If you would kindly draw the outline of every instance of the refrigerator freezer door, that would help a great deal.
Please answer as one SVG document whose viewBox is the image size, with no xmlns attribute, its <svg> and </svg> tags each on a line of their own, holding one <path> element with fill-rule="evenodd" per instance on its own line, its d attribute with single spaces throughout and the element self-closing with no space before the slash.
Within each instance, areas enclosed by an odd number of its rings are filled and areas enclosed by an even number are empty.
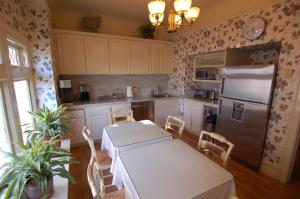
<svg viewBox="0 0 300 199">
<path fill-rule="evenodd" d="M 222 81 L 221 96 L 224 97 L 249 101 L 262 103 L 269 104 L 271 100 L 272 89 L 275 70 L 275 65 L 270 65 L 268 66 L 248 66 L 230 67 L 226 67 L 222 69 Z"/>
<path fill-rule="evenodd" d="M 216 132 L 224 136 L 235 145 L 232 152 L 232 156 L 248 166 L 249 166 L 255 169 L 259 168 L 264 147 L 264 143 L 267 123 L 268 119 L 268 106 L 263 104 L 249 102 L 224 98 L 220 98 L 220 102 L 218 119 L 217 121 Z"/>
</svg>

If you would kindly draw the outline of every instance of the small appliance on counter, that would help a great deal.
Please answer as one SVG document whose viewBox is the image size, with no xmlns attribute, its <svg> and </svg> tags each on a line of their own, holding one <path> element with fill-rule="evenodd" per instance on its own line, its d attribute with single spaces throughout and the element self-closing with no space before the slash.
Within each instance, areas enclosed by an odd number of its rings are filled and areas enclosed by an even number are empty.
<svg viewBox="0 0 300 199">
<path fill-rule="evenodd" d="M 71 103 L 73 103 L 74 99 L 73 93 L 72 84 L 71 80 L 60 80 L 59 83 L 59 94 L 61 101 L 62 104 Z"/>
<path fill-rule="evenodd" d="M 215 101 L 213 100 L 218 100 L 218 92 L 214 90 L 208 90 L 200 89 L 196 89 L 193 96 L 194 96 L 194 98 L 204 99 L 206 100 L 210 100 Z"/>
<path fill-rule="evenodd" d="M 80 85 L 79 89 L 80 87 L 80 101 L 82 102 L 91 100 L 90 99 L 90 98 L 88 90 L 88 85 Z"/>
<path fill-rule="evenodd" d="M 196 89 L 194 93 L 194 96 L 195 98 L 206 99 L 207 94 L 207 90 L 200 89 Z"/>
<path fill-rule="evenodd" d="M 131 86 L 127 86 L 126 89 L 126 94 L 127 98 L 132 98 L 133 96 L 133 87 Z"/>
</svg>

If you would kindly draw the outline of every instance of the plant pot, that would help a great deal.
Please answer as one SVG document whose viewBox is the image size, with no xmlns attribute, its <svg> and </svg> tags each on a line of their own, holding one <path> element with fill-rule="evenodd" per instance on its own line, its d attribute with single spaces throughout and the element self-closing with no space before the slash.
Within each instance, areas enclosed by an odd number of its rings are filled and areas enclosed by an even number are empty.
<svg viewBox="0 0 300 199">
<path fill-rule="evenodd" d="M 32 182 L 27 183 L 25 190 L 25 192 L 27 199 L 40 199 L 44 196 L 43 195 L 41 191 L 36 185 L 34 181 L 30 181 Z M 54 187 L 53 180 L 53 176 L 51 175 L 48 180 L 47 187 L 48 185 L 48 193 L 46 197 L 43 198 L 49 199 L 54 193 Z"/>
</svg>

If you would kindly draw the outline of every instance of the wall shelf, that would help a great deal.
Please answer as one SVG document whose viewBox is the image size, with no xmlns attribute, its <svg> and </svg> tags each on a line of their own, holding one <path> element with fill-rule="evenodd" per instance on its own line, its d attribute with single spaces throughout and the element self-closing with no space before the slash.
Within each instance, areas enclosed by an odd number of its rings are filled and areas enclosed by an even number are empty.
<svg viewBox="0 0 300 199">
<path fill-rule="evenodd" d="M 200 80 L 194 79 L 194 82 L 209 83 L 212 83 L 219 84 L 223 81 L 217 80 Z"/>
</svg>

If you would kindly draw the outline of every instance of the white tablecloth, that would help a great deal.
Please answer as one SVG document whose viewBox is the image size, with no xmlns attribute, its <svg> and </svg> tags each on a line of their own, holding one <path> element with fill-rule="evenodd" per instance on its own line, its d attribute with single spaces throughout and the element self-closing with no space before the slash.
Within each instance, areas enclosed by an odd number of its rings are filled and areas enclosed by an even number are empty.
<svg viewBox="0 0 300 199">
<path fill-rule="evenodd" d="M 165 142 L 149 145 L 126 151 L 121 151 L 115 165 L 113 184 L 120 188 L 123 182 L 125 187 L 126 199 L 212 199 L 227 199 L 231 196 L 235 196 L 235 186 L 233 176 L 226 170 L 210 160 L 206 157 L 186 144 L 179 140 L 174 140 Z"/>
<path fill-rule="evenodd" d="M 142 146 L 160 142 L 172 140 L 172 136 L 169 133 L 152 122 L 148 120 L 142 120 L 144 121 L 133 122 L 129 122 L 118 124 L 108 126 L 104 128 L 102 138 L 101 149 L 107 149 L 109 155 L 112 159 L 111 171 L 113 174 L 115 166 L 115 162 L 117 158 L 120 151 L 128 150 Z"/>
</svg>

